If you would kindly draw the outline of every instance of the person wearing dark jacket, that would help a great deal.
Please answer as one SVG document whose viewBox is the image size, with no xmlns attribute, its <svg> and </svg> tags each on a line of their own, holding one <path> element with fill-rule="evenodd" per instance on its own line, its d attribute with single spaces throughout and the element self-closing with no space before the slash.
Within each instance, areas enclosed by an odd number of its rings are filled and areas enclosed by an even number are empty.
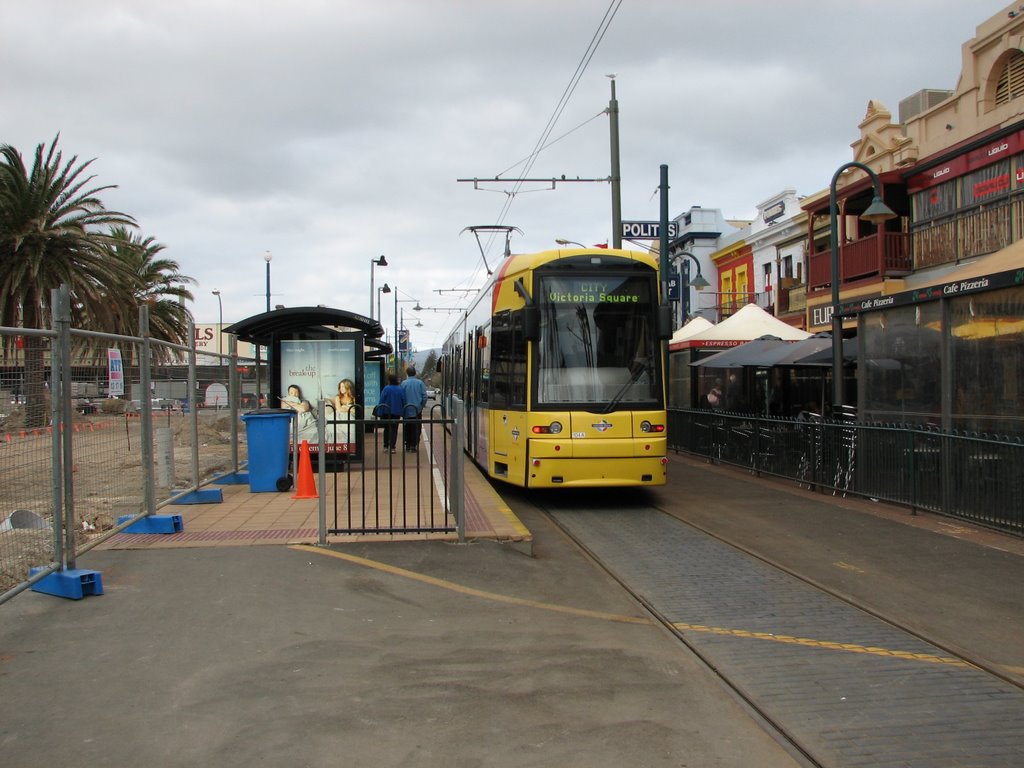
<svg viewBox="0 0 1024 768">
<path fill-rule="evenodd" d="M 405 450 L 409 452 L 415 452 L 418 446 L 422 424 L 422 413 L 427 401 L 426 387 L 422 380 L 416 377 L 416 367 L 410 366 L 407 370 L 407 377 L 400 385 L 406 396 L 404 435 Z"/>
<path fill-rule="evenodd" d="M 388 374 L 388 383 L 381 391 L 377 411 L 378 416 L 384 423 L 383 427 L 384 435 L 384 448 L 392 453 L 395 452 L 397 440 L 398 427 L 406 406 L 406 398 L 405 393 L 399 385 L 396 374 Z"/>
</svg>

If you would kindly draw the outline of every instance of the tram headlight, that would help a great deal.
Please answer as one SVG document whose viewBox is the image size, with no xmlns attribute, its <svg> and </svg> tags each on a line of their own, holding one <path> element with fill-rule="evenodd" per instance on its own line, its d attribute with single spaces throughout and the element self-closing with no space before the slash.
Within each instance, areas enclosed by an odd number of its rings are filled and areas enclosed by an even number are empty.
<svg viewBox="0 0 1024 768">
<path fill-rule="evenodd" d="M 665 425 L 661 424 L 653 424 L 647 420 L 641 421 L 640 428 L 641 432 L 646 433 L 659 433 L 665 431 Z"/>
</svg>

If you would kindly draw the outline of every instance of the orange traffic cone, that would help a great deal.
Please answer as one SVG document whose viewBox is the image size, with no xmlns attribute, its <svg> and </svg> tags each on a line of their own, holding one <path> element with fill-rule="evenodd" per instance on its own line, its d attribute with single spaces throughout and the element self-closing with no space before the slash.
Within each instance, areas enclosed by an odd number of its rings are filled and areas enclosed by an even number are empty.
<svg viewBox="0 0 1024 768">
<path fill-rule="evenodd" d="M 293 499 L 319 499 L 313 475 L 309 451 L 308 440 L 303 440 L 300 447 L 301 453 L 299 460 L 299 467 L 296 493 L 290 497 Z"/>
</svg>

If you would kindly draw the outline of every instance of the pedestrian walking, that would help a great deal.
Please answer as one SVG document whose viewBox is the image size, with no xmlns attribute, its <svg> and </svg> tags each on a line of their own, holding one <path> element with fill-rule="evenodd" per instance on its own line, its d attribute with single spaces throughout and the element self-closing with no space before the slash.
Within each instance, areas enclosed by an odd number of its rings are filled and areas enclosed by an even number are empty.
<svg viewBox="0 0 1024 768">
<path fill-rule="evenodd" d="M 406 402 L 404 413 L 404 443 L 406 451 L 413 452 L 417 450 L 422 428 L 422 413 L 427 401 L 427 393 L 425 384 L 416 375 L 416 370 L 413 365 L 407 368 L 407 378 L 400 384 L 405 394 Z"/>
<path fill-rule="evenodd" d="M 388 383 L 381 391 L 378 405 L 376 409 L 377 415 L 384 423 L 383 427 L 384 435 L 384 448 L 394 454 L 396 449 L 399 422 L 404 412 L 406 404 L 405 394 L 398 382 L 396 374 L 388 374 Z"/>
</svg>

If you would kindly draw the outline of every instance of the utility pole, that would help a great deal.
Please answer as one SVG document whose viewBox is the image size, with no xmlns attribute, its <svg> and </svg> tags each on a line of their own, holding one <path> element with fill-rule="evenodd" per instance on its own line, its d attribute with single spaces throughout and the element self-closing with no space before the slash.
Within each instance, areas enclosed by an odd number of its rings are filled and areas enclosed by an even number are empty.
<svg viewBox="0 0 1024 768">
<path fill-rule="evenodd" d="M 455 179 L 460 183 L 472 182 L 475 190 L 497 191 L 481 185 L 501 184 L 513 184 L 513 191 L 505 193 L 514 197 L 519 186 L 525 183 L 539 183 L 550 184 L 550 189 L 555 190 L 558 183 L 610 183 L 612 195 L 612 247 L 619 250 L 622 246 L 621 179 L 619 149 L 619 110 L 615 86 L 615 74 L 608 74 L 611 81 L 611 98 L 606 112 L 610 119 L 610 146 L 611 164 L 610 175 L 606 178 L 569 178 L 564 174 L 560 177 L 507 179 L 500 176 L 485 178 L 476 177 Z M 463 231 L 469 230 L 492 231 L 500 229 L 516 229 L 494 225 L 494 227 L 466 227 Z M 484 256 L 485 268 L 491 273 Z M 506 234 L 506 256 L 508 248 L 508 239 Z"/>
<path fill-rule="evenodd" d="M 667 299 L 667 283 L 669 275 L 669 243 L 668 230 L 669 208 L 668 192 L 669 188 L 668 179 L 668 165 L 664 164 L 660 166 L 660 231 L 659 250 L 660 264 L 659 268 L 662 291 L 662 301 Z"/>
<path fill-rule="evenodd" d="M 619 250 L 622 246 L 621 180 L 619 152 L 619 110 L 615 86 L 615 75 L 607 75 L 611 80 L 611 97 L 608 110 L 610 119 L 610 141 L 611 163 L 610 176 L 612 200 L 612 247 Z"/>
<path fill-rule="evenodd" d="M 663 163 L 660 167 L 660 219 L 659 266 L 661 294 L 659 302 L 667 302 L 667 294 L 669 271 L 669 238 L 668 231 L 669 205 L 668 192 L 669 188 L 668 177 L 668 165 Z M 668 401 L 669 389 L 667 380 L 669 376 L 669 340 L 663 340 L 661 345 L 662 349 L 662 377 L 663 393 L 666 404 Z"/>
</svg>

